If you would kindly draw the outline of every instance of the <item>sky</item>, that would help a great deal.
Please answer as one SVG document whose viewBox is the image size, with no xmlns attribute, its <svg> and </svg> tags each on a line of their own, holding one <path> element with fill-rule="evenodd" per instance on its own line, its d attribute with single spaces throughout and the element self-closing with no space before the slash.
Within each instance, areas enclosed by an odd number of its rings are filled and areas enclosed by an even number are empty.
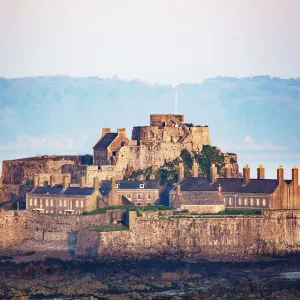
<svg viewBox="0 0 300 300">
<path fill-rule="evenodd" d="M 138 79 L 151 83 L 155 82 L 173 84 L 184 82 L 201 82 L 206 78 L 218 76 L 230 76 L 241 77 L 266 74 L 283 78 L 300 77 L 300 19 L 298 15 L 300 10 L 300 0 L 141 0 L 0 0 L 0 77 L 15 77 L 64 74 L 72 76 L 96 76 L 107 78 L 115 75 L 125 80 Z"/>
</svg>

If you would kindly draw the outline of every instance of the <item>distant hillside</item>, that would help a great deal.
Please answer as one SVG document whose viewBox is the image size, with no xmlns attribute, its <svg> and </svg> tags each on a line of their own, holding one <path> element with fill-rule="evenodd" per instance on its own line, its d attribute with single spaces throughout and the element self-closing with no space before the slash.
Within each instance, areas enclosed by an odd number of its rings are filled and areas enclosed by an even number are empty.
<svg viewBox="0 0 300 300">
<path fill-rule="evenodd" d="M 129 130 L 132 126 L 149 124 L 149 113 L 174 113 L 175 88 L 178 92 L 178 112 L 185 114 L 186 121 L 210 127 L 212 144 L 220 146 L 225 150 L 239 153 L 252 152 L 261 155 L 266 152 L 298 152 L 300 148 L 300 79 L 283 79 L 264 76 L 248 78 L 234 78 L 220 77 L 206 80 L 201 84 L 181 84 L 175 87 L 169 85 L 147 84 L 137 80 L 131 81 L 124 81 L 117 78 L 101 79 L 96 77 L 78 78 L 63 76 L 6 79 L 0 77 L 0 160 L 40 153 L 92 153 L 91 148 L 99 136 L 102 127 L 125 127 Z"/>
</svg>

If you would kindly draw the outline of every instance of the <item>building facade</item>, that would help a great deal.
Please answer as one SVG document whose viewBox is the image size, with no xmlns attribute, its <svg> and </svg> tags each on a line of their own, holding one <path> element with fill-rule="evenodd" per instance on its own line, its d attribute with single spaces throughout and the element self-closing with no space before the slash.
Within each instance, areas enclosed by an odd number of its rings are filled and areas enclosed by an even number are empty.
<svg viewBox="0 0 300 300">
<path fill-rule="evenodd" d="M 84 212 L 89 212 L 97 209 L 98 205 L 99 191 L 99 183 L 98 178 L 95 178 L 94 184 L 94 188 L 74 187 L 70 187 L 69 179 L 68 175 L 64 177 L 63 185 L 55 185 L 51 179 L 50 186 L 45 186 L 41 187 L 36 184 L 34 188 L 31 192 L 26 194 L 26 209 L 32 211 L 36 211 L 40 213 L 53 214 L 81 214 Z"/>
</svg>

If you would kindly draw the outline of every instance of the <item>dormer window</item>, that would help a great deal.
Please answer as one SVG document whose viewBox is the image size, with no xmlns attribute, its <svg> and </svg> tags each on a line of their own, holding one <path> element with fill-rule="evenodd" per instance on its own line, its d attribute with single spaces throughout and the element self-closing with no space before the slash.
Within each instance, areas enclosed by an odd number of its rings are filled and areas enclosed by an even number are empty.
<svg viewBox="0 0 300 300">
<path fill-rule="evenodd" d="M 144 188 L 144 184 L 140 184 L 139 188 L 140 186 L 140 188 Z"/>
<path fill-rule="evenodd" d="M 119 186 L 119 184 L 117 182 L 115 185 L 115 188 L 118 188 Z"/>
</svg>

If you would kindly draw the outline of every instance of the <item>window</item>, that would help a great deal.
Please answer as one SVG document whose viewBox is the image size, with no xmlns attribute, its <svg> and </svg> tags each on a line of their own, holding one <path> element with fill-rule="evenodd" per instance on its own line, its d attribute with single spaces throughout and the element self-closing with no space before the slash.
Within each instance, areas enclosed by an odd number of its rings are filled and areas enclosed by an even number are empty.
<svg viewBox="0 0 300 300">
<path fill-rule="evenodd" d="M 40 203 L 40 208 L 43 208 L 43 199 L 39 199 Z"/>
<path fill-rule="evenodd" d="M 251 206 L 253 206 L 253 198 L 251 198 L 250 201 Z"/>
<path fill-rule="evenodd" d="M 262 202 L 262 206 L 266 206 L 266 199 L 263 199 Z"/>
<path fill-rule="evenodd" d="M 239 205 L 243 204 L 242 203 L 242 199 L 240 197 L 238 200 Z"/>
<path fill-rule="evenodd" d="M 148 200 L 151 200 L 151 194 L 148 194 Z"/>
<path fill-rule="evenodd" d="M 138 203 L 136 204 L 140 206 L 141 204 L 142 203 Z"/>
<path fill-rule="evenodd" d="M 50 200 L 50 205 L 53 206 L 53 199 Z"/>
<path fill-rule="evenodd" d="M 140 201 L 141 197 L 141 194 L 138 193 L 137 195 L 137 199 L 139 199 Z"/>
<path fill-rule="evenodd" d="M 144 188 L 144 184 L 140 184 L 139 188 L 140 186 L 140 188 Z"/>
<path fill-rule="evenodd" d="M 149 206 L 152 204 L 150 203 L 146 204 Z"/>
<path fill-rule="evenodd" d="M 48 214 L 48 210 L 46 210 L 45 213 Z"/>
<path fill-rule="evenodd" d="M 53 210 L 51 210 L 51 213 L 53 213 Z"/>
<path fill-rule="evenodd" d="M 84 206 L 84 201 L 82 199 L 81 204 L 81 208 L 85 207 Z"/>
<path fill-rule="evenodd" d="M 59 200 L 60 206 L 61 208 L 62 206 L 62 200 L 61 199 Z"/>
<path fill-rule="evenodd" d="M 127 194 L 127 198 L 130 199 L 131 199 L 131 194 Z"/>
<path fill-rule="evenodd" d="M 32 198 L 29 199 L 30 205 L 32 205 Z"/>
<path fill-rule="evenodd" d="M 37 205 L 37 199 L 34 199 L 34 205 Z"/>
<path fill-rule="evenodd" d="M 67 200 L 65 198 L 64 203 L 64 207 L 67 207 Z"/>
<path fill-rule="evenodd" d="M 44 205 L 49 206 L 49 201 L 50 200 L 46 199 L 46 204 Z"/>
<path fill-rule="evenodd" d="M 245 197 L 244 202 L 245 207 L 248 203 L 247 202 L 247 198 L 246 199 Z"/>
<path fill-rule="evenodd" d="M 258 197 L 256 200 L 256 206 L 259 206 L 260 204 L 260 199 Z"/>
<path fill-rule="evenodd" d="M 62 214 L 62 211 L 60 209 L 59 214 Z"/>
<path fill-rule="evenodd" d="M 77 209 L 79 206 L 79 202 L 80 201 L 76 200 L 76 205 Z"/>
<path fill-rule="evenodd" d="M 232 205 L 232 198 L 230 196 L 229 201 L 229 205 Z"/>
</svg>

